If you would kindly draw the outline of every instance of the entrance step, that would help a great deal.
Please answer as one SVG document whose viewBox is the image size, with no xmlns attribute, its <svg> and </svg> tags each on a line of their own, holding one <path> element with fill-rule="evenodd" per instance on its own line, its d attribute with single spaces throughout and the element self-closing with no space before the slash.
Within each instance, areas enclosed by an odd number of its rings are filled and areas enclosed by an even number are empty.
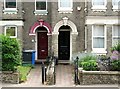
<svg viewBox="0 0 120 89">
<path fill-rule="evenodd" d="M 37 59 L 39 60 L 35 60 L 36 65 L 37 64 L 41 64 L 42 62 L 46 62 L 46 59 Z"/>
<path fill-rule="evenodd" d="M 58 63 L 61 64 L 70 64 L 70 60 L 58 60 Z"/>
</svg>

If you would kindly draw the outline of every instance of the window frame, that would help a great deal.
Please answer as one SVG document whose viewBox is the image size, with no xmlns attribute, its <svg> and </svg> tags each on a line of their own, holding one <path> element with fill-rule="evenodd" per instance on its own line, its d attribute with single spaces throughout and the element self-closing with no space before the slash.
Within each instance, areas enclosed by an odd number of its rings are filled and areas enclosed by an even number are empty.
<svg viewBox="0 0 120 89">
<path fill-rule="evenodd" d="M 104 0 L 104 5 L 94 5 L 93 2 L 94 4 L 94 0 L 92 0 L 92 7 L 91 9 L 94 11 L 106 11 L 107 7 L 106 8 L 107 4 L 107 0 Z"/>
<path fill-rule="evenodd" d="M 114 37 L 115 38 L 119 39 L 120 38 L 119 34 L 118 36 L 113 36 L 114 28 L 114 26 L 120 26 L 120 25 L 113 25 L 112 28 L 112 46 L 114 46 L 113 41 Z"/>
<path fill-rule="evenodd" d="M 70 0 L 71 4 L 70 2 L 70 7 L 62 7 L 60 6 L 61 2 L 60 4 L 61 0 L 58 0 L 58 11 L 61 12 L 72 12 L 73 10 L 73 0 Z"/>
<path fill-rule="evenodd" d="M 14 8 L 6 8 L 6 0 L 4 0 L 4 10 L 11 10 L 9 11 L 13 10 L 14 11 L 15 10 L 16 12 L 17 8 L 17 0 L 16 1 L 16 7 Z"/>
<path fill-rule="evenodd" d="M 45 0 L 46 2 L 46 10 L 37 10 L 36 8 L 36 4 L 37 0 L 35 0 L 35 11 L 47 11 L 47 0 Z"/>
<path fill-rule="evenodd" d="M 92 53 L 107 53 L 106 50 L 107 42 L 107 38 L 106 35 L 107 37 L 106 26 L 103 24 L 95 24 L 93 25 L 92 26 Z M 94 34 L 94 26 L 101 26 L 99 25 L 104 26 L 104 30 L 103 28 L 104 32 L 104 36 L 100 36 L 103 38 L 104 38 L 104 48 L 94 48 L 93 45 L 93 41 L 94 37 L 101 37 L 99 36 L 94 36 L 93 32 Z"/>
<path fill-rule="evenodd" d="M 112 0 L 112 10 L 115 11 L 119 11 L 120 9 L 119 10 L 119 5 L 115 5 L 113 4 L 114 2 L 113 1 L 115 0 Z M 120 1 L 119 2 L 120 4 Z"/>
<path fill-rule="evenodd" d="M 17 31 L 17 26 L 5 26 L 4 30 L 5 28 L 4 33 L 5 37 L 6 36 L 6 32 L 8 27 L 15 27 L 15 36 L 10 36 L 10 38 L 17 38 L 17 34 L 18 36 Z"/>
</svg>

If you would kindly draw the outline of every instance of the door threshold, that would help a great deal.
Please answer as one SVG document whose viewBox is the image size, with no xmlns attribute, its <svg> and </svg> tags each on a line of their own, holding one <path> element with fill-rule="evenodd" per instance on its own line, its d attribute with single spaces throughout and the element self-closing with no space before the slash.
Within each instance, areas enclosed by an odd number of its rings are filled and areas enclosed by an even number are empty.
<svg viewBox="0 0 120 89">
<path fill-rule="evenodd" d="M 39 59 L 34 61 L 36 62 L 34 63 L 39 63 L 46 62 L 46 59 Z"/>
<path fill-rule="evenodd" d="M 58 60 L 58 63 L 61 64 L 70 64 L 70 60 Z"/>
</svg>

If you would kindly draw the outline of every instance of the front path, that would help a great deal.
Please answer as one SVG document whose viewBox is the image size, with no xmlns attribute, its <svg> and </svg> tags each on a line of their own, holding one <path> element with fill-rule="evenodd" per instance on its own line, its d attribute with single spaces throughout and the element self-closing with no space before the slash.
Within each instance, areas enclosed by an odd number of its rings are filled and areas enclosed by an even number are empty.
<svg viewBox="0 0 120 89">
<path fill-rule="evenodd" d="M 72 72 L 72 66 L 68 65 L 57 65 L 56 68 L 56 85 L 50 85 L 52 86 L 63 87 L 68 86 L 66 87 L 72 86 L 70 87 L 74 86 L 74 84 Z M 41 73 L 42 75 L 41 70 L 41 65 L 40 64 L 36 65 L 34 69 L 33 68 L 28 76 L 28 80 L 24 83 L 18 84 L 3 84 L 3 86 L 10 87 L 8 86 L 15 87 L 40 87 L 49 86 L 47 85 L 42 85 L 42 77 Z"/>
<path fill-rule="evenodd" d="M 76 86 L 74 85 L 73 72 L 73 67 L 70 65 L 57 65 L 56 70 L 56 86 L 64 86 L 62 87 L 68 86 L 66 87 L 72 86 Z"/>
</svg>

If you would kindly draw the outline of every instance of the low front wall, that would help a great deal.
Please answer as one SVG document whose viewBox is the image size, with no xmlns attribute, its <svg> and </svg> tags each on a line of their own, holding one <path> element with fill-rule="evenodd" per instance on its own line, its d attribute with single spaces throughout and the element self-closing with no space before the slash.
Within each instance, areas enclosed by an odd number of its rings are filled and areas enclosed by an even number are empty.
<svg viewBox="0 0 120 89">
<path fill-rule="evenodd" d="M 18 84 L 19 82 L 19 73 L 16 72 L 16 73 L 11 72 L 7 71 L 5 72 L 0 73 L 0 81 L 4 83 L 9 83 Z"/>
<path fill-rule="evenodd" d="M 79 69 L 79 80 L 81 85 L 85 85 L 96 84 L 120 84 L 120 72 L 114 71 L 86 71 Z"/>
<path fill-rule="evenodd" d="M 46 84 L 49 85 L 54 85 L 54 81 L 55 83 L 54 78 L 54 67 L 50 68 L 47 72 L 46 78 L 47 78 Z"/>
<path fill-rule="evenodd" d="M 56 81 L 56 78 L 55 73 L 56 75 L 55 70 L 55 62 L 54 61 L 56 60 L 52 60 L 52 61 L 49 65 L 47 69 L 46 76 L 46 84 L 49 85 L 54 85 Z"/>
</svg>

